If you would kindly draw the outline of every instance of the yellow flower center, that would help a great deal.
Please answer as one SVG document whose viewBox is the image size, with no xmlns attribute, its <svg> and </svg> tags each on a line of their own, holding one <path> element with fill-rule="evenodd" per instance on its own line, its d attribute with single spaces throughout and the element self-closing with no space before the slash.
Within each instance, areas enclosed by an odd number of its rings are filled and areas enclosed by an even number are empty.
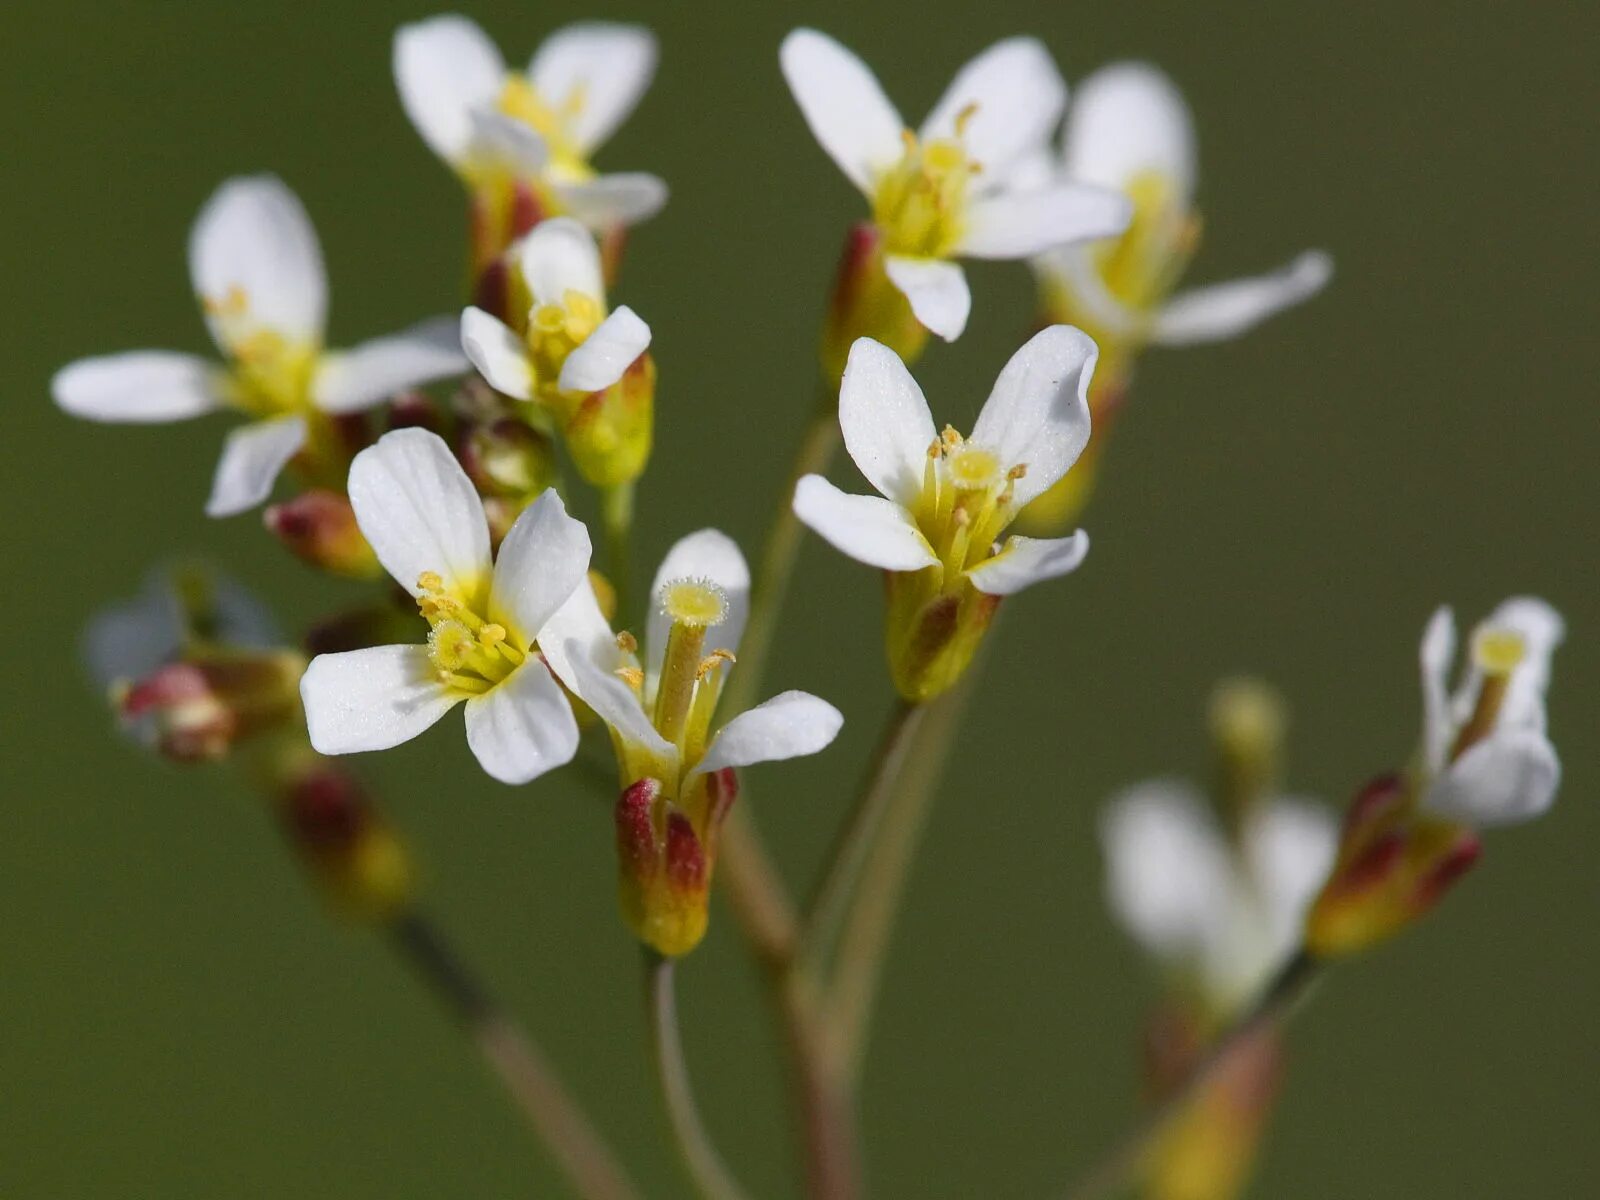
<svg viewBox="0 0 1600 1200">
<path fill-rule="evenodd" d="M 232 360 L 226 386 L 227 397 L 236 407 L 254 416 L 267 417 L 311 410 L 311 384 L 320 355 L 320 347 L 314 343 L 290 340 L 277 331 L 258 324 L 252 317 L 249 294 L 236 284 L 220 297 L 205 297 L 202 301 L 205 310 L 217 325 L 221 339 Z"/>
<path fill-rule="evenodd" d="M 514 75 L 508 78 L 496 102 L 497 109 L 503 114 L 521 122 L 538 133 L 549 149 L 551 172 L 569 181 L 576 182 L 592 178 L 595 173 L 570 132 L 570 123 L 583 108 L 585 99 L 582 87 L 575 87 L 559 108 L 552 106 L 524 76 Z"/>
<path fill-rule="evenodd" d="M 1173 289 L 1196 249 L 1200 234 L 1200 219 L 1180 203 L 1175 182 L 1158 172 L 1148 171 L 1135 176 L 1124 189 L 1135 211 L 1128 229 L 1116 239 L 1109 239 L 1096 248 L 1096 264 L 1106 289 L 1124 305 L 1140 313 L 1152 312 Z"/>
<path fill-rule="evenodd" d="M 418 580 L 418 607 L 430 626 L 427 646 L 439 680 L 454 690 L 469 696 L 486 693 L 525 661 L 532 648 L 506 626 L 485 620 L 475 609 L 475 603 L 447 590 L 440 575 L 426 571 Z"/>
<path fill-rule="evenodd" d="M 975 108 L 966 109 L 956 120 L 956 139 L 936 139 L 923 143 L 909 129 L 903 132 L 905 151 L 900 161 L 877 179 L 873 199 L 873 220 L 884 234 L 885 248 L 889 253 L 942 259 L 951 255 L 963 234 L 967 198 L 971 181 L 982 169 L 968 157 L 960 138 Z"/>
<path fill-rule="evenodd" d="M 961 574 L 991 556 L 992 546 L 1015 515 L 1014 482 L 1026 474 L 1024 463 L 1007 467 L 991 449 L 969 443 L 949 426 L 929 448 L 922 493 L 914 516 L 919 528 L 943 563 L 947 584 L 954 586 Z"/>
<path fill-rule="evenodd" d="M 606 316 L 605 307 L 599 299 L 568 289 L 560 304 L 538 304 L 530 313 L 526 339 L 535 376 L 541 395 L 547 402 L 559 398 L 558 379 L 567 357 L 592 334 Z"/>
</svg>

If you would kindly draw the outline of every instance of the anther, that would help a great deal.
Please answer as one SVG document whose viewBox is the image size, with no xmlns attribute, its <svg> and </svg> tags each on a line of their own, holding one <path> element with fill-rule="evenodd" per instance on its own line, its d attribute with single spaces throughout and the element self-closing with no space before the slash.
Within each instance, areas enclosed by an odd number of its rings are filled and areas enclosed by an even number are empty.
<svg viewBox="0 0 1600 1200">
<path fill-rule="evenodd" d="M 626 654 L 636 654 L 638 650 L 637 638 L 628 631 L 624 630 L 617 633 L 615 639 L 617 647 Z"/>
<path fill-rule="evenodd" d="M 712 671 L 724 663 L 731 666 L 737 661 L 735 655 L 729 650 L 722 648 L 718 648 L 701 661 L 696 672 L 696 681 L 702 680 Z"/>
</svg>

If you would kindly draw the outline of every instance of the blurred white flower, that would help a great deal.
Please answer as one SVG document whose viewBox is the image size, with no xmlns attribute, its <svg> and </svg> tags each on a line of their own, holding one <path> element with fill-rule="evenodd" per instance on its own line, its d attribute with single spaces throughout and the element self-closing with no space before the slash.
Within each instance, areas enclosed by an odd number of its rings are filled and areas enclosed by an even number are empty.
<svg viewBox="0 0 1600 1200">
<path fill-rule="evenodd" d="M 1047 142 L 1066 101 L 1066 87 L 1047 51 L 1033 38 L 1010 38 L 997 43 L 963 67 L 917 132 L 911 132 L 865 62 L 821 32 L 802 28 L 787 35 L 780 52 L 782 71 L 809 126 L 823 148 L 870 202 L 874 221 L 884 236 L 887 276 L 905 296 L 918 321 L 945 340 L 954 340 L 965 329 L 971 296 L 957 257 L 1023 259 L 1056 245 L 1117 234 L 1127 226 L 1131 210 L 1118 193 L 1059 178 L 1028 189 L 1017 186 L 1012 170 L 1036 156 Z"/>
<path fill-rule="evenodd" d="M 1300 940 L 1302 917 L 1333 864 L 1338 835 L 1335 820 L 1321 807 L 1296 799 L 1265 799 L 1246 812 L 1236 845 L 1223 835 L 1203 798 L 1185 782 L 1157 780 L 1139 784 L 1118 796 L 1106 807 L 1101 824 L 1108 901 L 1116 918 L 1155 960 L 1192 981 L 1215 1012 L 1226 1015 L 1251 999 Z"/>
<path fill-rule="evenodd" d="M 178 421 L 228 407 L 254 418 L 228 435 L 206 507 L 208 515 L 226 517 L 265 501 L 281 468 L 312 439 L 325 417 L 364 410 L 405 389 L 465 371 L 454 319 L 441 316 L 342 352 L 324 350 L 327 282 L 318 238 L 297 197 L 275 176 L 230 179 L 207 201 L 192 230 L 189 248 L 190 275 L 224 364 L 176 351 L 144 350 L 80 360 L 58 371 L 51 384 L 55 401 L 65 412 L 94 421 L 140 423 Z"/>
<path fill-rule="evenodd" d="M 1455 622 L 1450 608 L 1437 609 L 1426 627 L 1420 649 L 1424 711 L 1423 756 L 1425 779 L 1421 800 L 1422 809 L 1475 828 L 1520 822 L 1542 814 L 1553 802 L 1562 773 L 1556 751 L 1546 735 L 1545 694 L 1549 683 L 1553 653 L 1564 638 L 1564 620 L 1549 604 L 1535 597 L 1509 598 L 1472 632 L 1469 661 L 1453 694 L 1448 691 L 1448 675 L 1456 652 Z"/>
<path fill-rule="evenodd" d="M 493 41 L 472 21 L 460 15 L 442 15 L 399 28 L 394 40 L 393 69 L 403 108 L 424 141 L 472 187 L 493 189 L 519 179 L 536 183 L 545 216 L 567 213 L 595 230 L 636 223 L 657 213 L 668 198 L 665 184 L 653 175 L 639 173 L 597 174 L 589 159 L 632 112 L 652 80 L 658 55 L 654 35 L 640 26 L 585 21 L 558 29 L 537 49 L 525 73 L 510 69 Z"/>
<path fill-rule="evenodd" d="M 1053 248 L 1035 260 L 1052 320 L 1070 320 L 1091 331 L 1108 355 L 1134 352 L 1146 342 L 1179 345 L 1228 339 L 1319 292 L 1332 276 L 1331 258 L 1319 251 L 1308 251 L 1272 273 L 1171 294 L 1193 253 L 1200 231 L 1192 205 L 1197 165 L 1191 112 L 1174 84 L 1154 66 L 1129 61 L 1106 66 L 1082 81 L 1068 113 L 1060 162 L 1038 157 L 1023 170 L 1035 185 L 1054 187 L 1062 180 L 1113 189 L 1132 202 L 1133 221 L 1118 239 Z"/>
<path fill-rule="evenodd" d="M 491 561 L 489 526 L 478 493 L 442 440 L 421 428 L 393 431 L 354 458 L 348 492 L 362 532 L 392 578 L 414 597 L 431 628 L 426 644 L 383 646 L 315 657 L 300 687 L 312 744 L 323 755 L 385 749 L 414 738 L 464 700 L 468 744 L 487 773 L 505 783 L 524 783 L 571 760 L 580 736 L 567 699 L 540 656 L 541 639 L 554 613 L 585 584 L 592 546 L 585 527 L 566 513 L 558 493 L 549 489 L 521 513 Z"/>
</svg>

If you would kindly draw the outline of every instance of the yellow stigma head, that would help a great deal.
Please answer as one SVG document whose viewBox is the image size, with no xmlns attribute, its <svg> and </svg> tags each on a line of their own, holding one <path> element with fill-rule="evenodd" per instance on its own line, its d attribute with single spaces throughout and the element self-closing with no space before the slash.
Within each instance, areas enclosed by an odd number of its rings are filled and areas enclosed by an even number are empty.
<svg viewBox="0 0 1600 1200">
<path fill-rule="evenodd" d="M 960 491 L 972 491 L 988 489 L 1001 481 L 1002 476 L 1001 463 L 992 451 L 969 444 L 963 444 L 948 453 L 945 460 L 946 469 L 954 486 Z"/>
<path fill-rule="evenodd" d="M 1473 639 L 1472 656 L 1475 664 L 1485 675 L 1502 677 L 1510 674 L 1525 658 L 1527 646 L 1524 637 L 1515 630 L 1491 627 L 1480 630 Z"/>
<path fill-rule="evenodd" d="M 668 582 L 661 589 L 658 600 L 662 612 L 676 624 L 696 628 L 705 628 L 719 624 L 726 618 L 728 607 L 726 595 L 718 585 L 708 579 L 700 578 L 686 578 Z"/>
</svg>

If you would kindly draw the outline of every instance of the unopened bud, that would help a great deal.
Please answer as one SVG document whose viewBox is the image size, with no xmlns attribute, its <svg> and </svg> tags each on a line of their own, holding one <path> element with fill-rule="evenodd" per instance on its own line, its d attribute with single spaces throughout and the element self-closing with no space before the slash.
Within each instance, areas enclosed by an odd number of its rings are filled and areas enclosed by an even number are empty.
<svg viewBox="0 0 1600 1200">
<path fill-rule="evenodd" d="M 483 495 L 530 502 L 554 483 L 556 478 L 554 451 L 549 439 L 516 418 L 507 416 L 485 423 L 472 425 L 461 439 L 459 453 L 463 467 Z"/>
<path fill-rule="evenodd" d="M 1427 914 L 1481 855 L 1481 842 L 1473 830 L 1417 810 L 1411 784 L 1397 775 L 1376 779 L 1358 794 L 1347 815 L 1334 869 L 1306 918 L 1306 947 L 1314 956 L 1329 958 L 1358 953 L 1400 932 Z"/>
<path fill-rule="evenodd" d="M 362 921 L 384 920 L 403 910 L 412 900 L 415 880 L 412 862 L 400 838 L 353 778 L 340 768 L 320 760 L 294 776 L 284 788 L 280 813 L 284 834 L 318 883 L 326 900 L 339 915 Z"/>
<path fill-rule="evenodd" d="M 301 656 L 286 651 L 222 651 L 170 663 L 135 681 L 118 686 L 113 699 L 119 716 L 139 739 L 164 756 L 185 763 L 224 760 L 241 741 L 260 734 L 279 731 L 300 721 L 298 684 L 305 665 Z"/>
<path fill-rule="evenodd" d="M 310 489 L 286 502 L 268 507 L 264 513 L 264 524 L 287 548 L 304 562 L 338 576 L 366 580 L 383 577 L 383 568 L 362 534 L 349 501 L 343 494 L 326 489 Z"/>
<path fill-rule="evenodd" d="M 869 337 L 894 350 L 908 366 L 920 356 L 928 339 L 928 330 L 917 320 L 904 294 L 890 281 L 885 270 L 882 232 L 871 222 L 861 222 L 853 226 L 847 236 L 825 322 L 821 346 L 822 375 L 836 388 L 842 376 L 850 348 L 858 338 Z"/>
<path fill-rule="evenodd" d="M 620 380 L 605 389 L 584 395 L 565 409 L 562 434 L 577 469 L 587 482 L 598 487 L 610 487 L 634 481 L 645 469 L 653 446 L 654 400 L 658 373 L 652 356 L 645 351 L 628 368 Z"/>
</svg>

